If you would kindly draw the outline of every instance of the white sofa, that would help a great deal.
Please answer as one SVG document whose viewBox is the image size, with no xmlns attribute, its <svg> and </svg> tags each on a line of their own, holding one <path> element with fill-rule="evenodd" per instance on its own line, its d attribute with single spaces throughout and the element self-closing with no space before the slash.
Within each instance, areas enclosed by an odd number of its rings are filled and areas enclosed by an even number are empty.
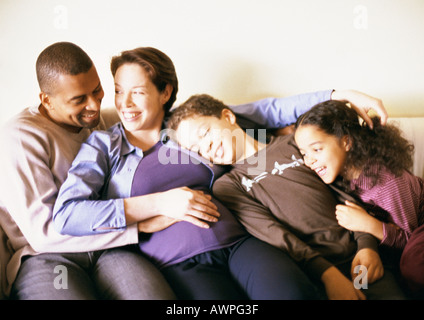
<svg viewBox="0 0 424 320">
<path fill-rule="evenodd" d="M 399 117 L 397 118 L 390 118 L 389 121 L 395 123 L 404 133 L 406 138 L 414 143 L 415 147 L 413 173 L 416 175 L 424 178 L 424 144 L 421 139 L 424 135 L 424 117 Z M 5 287 L 5 272 L 10 254 L 7 249 L 7 235 L 6 235 L 0 225 L 0 298 L 0 299 L 5 298 L 3 290 Z"/>
<path fill-rule="evenodd" d="M 399 127 L 403 132 L 405 137 L 413 143 L 415 147 L 414 158 L 414 164 L 412 170 L 415 175 L 424 178 L 424 144 L 423 140 L 424 134 L 424 117 L 395 117 L 393 118 L 389 118 L 389 122 L 391 122 L 399 126 Z"/>
</svg>

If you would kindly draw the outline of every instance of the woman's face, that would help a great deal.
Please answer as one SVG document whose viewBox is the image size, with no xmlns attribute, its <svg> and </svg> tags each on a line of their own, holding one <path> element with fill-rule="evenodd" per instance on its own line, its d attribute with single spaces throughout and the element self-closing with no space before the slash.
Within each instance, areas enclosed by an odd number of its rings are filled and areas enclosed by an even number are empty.
<svg viewBox="0 0 424 320">
<path fill-rule="evenodd" d="M 342 175 L 343 173 L 346 156 L 349 146 L 346 142 L 346 139 L 340 139 L 334 136 L 327 134 L 314 125 L 303 125 L 296 129 L 295 136 L 296 143 L 300 151 L 304 158 L 305 164 L 307 166 L 316 172 L 323 181 L 327 184 L 334 182 L 338 175 Z"/>
<path fill-rule="evenodd" d="M 168 100 L 172 91 L 172 87 L 168 86 L 163 92 L 159 92 L 155 85 L 153 84 L 144 68 L 134 63 L 129 63 L 123 65 L 117 69 L 114 79 L 115 83 L 115 104 L 120 118 L 126 130 L 131 132 L 138 131 L 145 131 L 156 130 L 160 131 L 164 117 L 164 105 Z"/>
</svg>

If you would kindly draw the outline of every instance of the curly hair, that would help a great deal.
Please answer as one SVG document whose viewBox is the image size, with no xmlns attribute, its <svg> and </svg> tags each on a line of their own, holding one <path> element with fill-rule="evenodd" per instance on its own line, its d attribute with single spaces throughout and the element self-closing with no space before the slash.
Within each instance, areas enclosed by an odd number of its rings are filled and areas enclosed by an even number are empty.
<svg viewBox="0 0 424 320">
<path fill-rule="evenodd" d="M 345 165 L 346 169 L 352 168 L 362 170 L 366 176 L 370 176 L 374 184 L 378 179 L 378 173 L 373 174 L 371 168 L 374 167 L 380 168 L 383 166 L 397 176 L 401 174 L 403 170 L 411 170 L 413 163 L 413 159 L 414 145 L 402 136 L 401 130 L 393 124 L 381 125 L 380 118 L 375 115 L 372 119 L 374 129 L 370 129 L 365 122 L 361 122 L 356 111 L 348 106 L 345 102 L 334 100 L 329 100 L 316 105 L 300 117 L 298 119 L 295 125 L 295 129 L 305 125 L 315 125 L 327 134 L 335 136 L 340 139 L 346 136 L 352 147 L 347 154 Z"/>
<path fill-rule="evenodd" d="M 205 94 L 197 94 L 199 95 L 194 95 L 189 98 L 183 103 L 181 105 L 174 109 L 167 123 L 167 127 L 173 130 L 177 130 L 180 122 L 188 118 L 199 116 L 213 116 L 219 119 L 222 115 L 222 110 L 227 109 L 232 110 L 221 101 L 212 97 L 212 96 Z"/>
</svg>

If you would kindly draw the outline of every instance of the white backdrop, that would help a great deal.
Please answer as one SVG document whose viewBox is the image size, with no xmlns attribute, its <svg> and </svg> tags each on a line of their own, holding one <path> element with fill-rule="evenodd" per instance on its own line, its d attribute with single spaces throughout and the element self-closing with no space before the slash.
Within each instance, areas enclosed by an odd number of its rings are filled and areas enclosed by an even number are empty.
<svg viewBox="0 0 424 320">
<path fill-rule="evenodd" d="M 92 58 L 98 70 L 106 93 L 103 106 L 113 106 L 113 83 L 109 68 L 110 58 L 121 51 L 141 46 L 154 46 L 168 54 L 175 63 L 180 83 L 177 104 L 195 93 L 209 93 L 228 103 L 241 103 L 269 96 L 283 96 L 329 88 L 354 88 L 382 98 L 391 116 L 424 115 L 424 0 L 418 0 L 174 0 L 0 0 L 0 123 L 29 105 L 38 104 L 38 87 L 35 74 L 35 62 L 38 55 L 46 46 L 58 41 L 71 41 L 81 46 Z"/>
</svg>

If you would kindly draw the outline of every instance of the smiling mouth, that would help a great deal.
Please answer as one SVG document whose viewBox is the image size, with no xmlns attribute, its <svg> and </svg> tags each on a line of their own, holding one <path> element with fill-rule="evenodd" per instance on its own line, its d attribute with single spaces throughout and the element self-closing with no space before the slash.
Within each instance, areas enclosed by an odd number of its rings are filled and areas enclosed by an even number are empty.
<svg viewBox="0 0 424 320">
<path fill-rule="evenodd" d="M 315 168 L 314 171 L 321 177 L 325 175 L 327 171 L 327 168 L 325 167 L 317 167 L 319 168 Z"/>
<path fill-rule="evenodd" d="M 92 119 L 97 118 L 99 113 L 97 112 L 92 112 L 94 113 L 85 114 L 81 115 L 82 118 L 87 119 Z"/>
<path fill-rule="evenodd" d="M 214 154 L 214 158 L 222 159 L 223 155 L 223 150 L 222 141 L 215 150 Z"/>
<path fill-rule="evenodd" d="M 142 113 L 143 112 L 123 112 L 122 114 L 124 119 L 127 121 L 132 121 L 139 117 Z"/>
</svg>

